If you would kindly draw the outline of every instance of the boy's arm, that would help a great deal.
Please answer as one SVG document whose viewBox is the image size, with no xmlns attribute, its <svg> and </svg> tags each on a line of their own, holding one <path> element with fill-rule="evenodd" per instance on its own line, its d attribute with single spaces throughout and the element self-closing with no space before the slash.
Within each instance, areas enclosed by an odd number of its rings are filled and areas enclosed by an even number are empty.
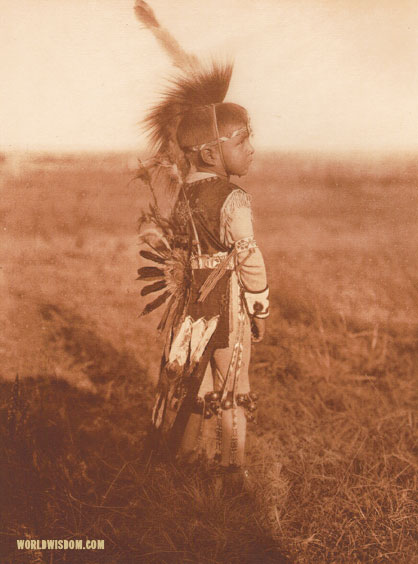
<svg viewBox="0 0 418 564">
<path fill-rule="evenodd" d="M 269 293 L 265 266 L 262 254 L 254 238 L 251 209 L 249 196 L 241 190 L 234 190 L 225 202 L 221 215 L 221 235 L 225 243 L 229 246 L 235 245 L 238 251 L 237 258 L 237 272 L 245 294 L 245 298 L 250 315 L 255 319 L 265 319 L 269 314 L 269 302 L 268 297 Z"/>
</svg>

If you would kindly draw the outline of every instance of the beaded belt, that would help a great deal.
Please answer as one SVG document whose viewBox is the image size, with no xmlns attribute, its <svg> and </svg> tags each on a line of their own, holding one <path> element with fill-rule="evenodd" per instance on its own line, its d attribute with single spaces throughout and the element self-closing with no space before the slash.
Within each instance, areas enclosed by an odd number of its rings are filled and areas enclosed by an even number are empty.
<svg viewBox="0 0 418 564">
<path fill-rule="evenodd" d="M 225 252 L 220 252 L 213 255 L 207 255 L 191 256 L 191 269 L 213 269 L 217 268 L 222 261 L 227 257 L 229 253 Z M 234 262 L 235 261 L 231 260 L 226 267 L 229 271 L 234 269 Z"/>
</svg>

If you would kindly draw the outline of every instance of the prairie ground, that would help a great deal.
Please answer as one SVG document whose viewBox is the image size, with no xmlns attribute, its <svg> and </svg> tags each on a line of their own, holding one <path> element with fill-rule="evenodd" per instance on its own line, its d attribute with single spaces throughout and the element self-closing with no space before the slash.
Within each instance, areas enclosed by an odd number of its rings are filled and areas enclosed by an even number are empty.
<svg viewBox="0 0 418 564">
<path fill-rule="evenodd" d="M 2 238 L 0 279 L 2 287 L 1 322 L 0 408 L 2 508 L 0 535 L 2 563 L 178 563 L 213 564 L 289 562 L 296 564 L 417 563 L 416 451 L 418 339 L 418 229 L 418 159 L 412 156 L 333 156 L 282 154 L 260 155 L 250 175 L 238 182 L 253 195 L 256 235 L 268 267 L 272 306 L 267 338 L 253 349 L 251 385 L 260 395 L 258 422 L 249 431 L 247 454 L 250 481 L 247 493 L 228 498 L 216 489 L 206 468 L 145 467 L 138 456 L 148 424 L 161 347 L 155 331 L 160 314 L 138 319 L 143 304 L 135 277 L 139 263 L 136 221 L 148 197 L 146 189 L 133 180 L 135 159 L 130 155 L 7 156 L 0 165 L 2 197 L 0 208 Z M 62 539 L 105 539 L 105 551 L 16 551 L 16 538 Z"/>
</svg>

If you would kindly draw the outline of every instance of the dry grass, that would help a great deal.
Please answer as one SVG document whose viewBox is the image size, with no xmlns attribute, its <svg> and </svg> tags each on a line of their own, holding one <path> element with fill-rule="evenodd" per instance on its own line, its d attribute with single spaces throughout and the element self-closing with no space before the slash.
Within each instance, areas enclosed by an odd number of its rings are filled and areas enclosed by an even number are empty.
<svg viewBox="0 0 418 564">
<path fill-rule="evenodd" d="M 222 493 L 208 468 L 145 467 L 140 458 L 141 442 L 146 431 L 160 349 L 154 331 L 158 316 L 137 320 L 141 308 L 135 274 L 138 263 L 135 224 L 145 196 L 130 180 L 133 174 L 126 165 L 131 157 L 116 155 L 53 158 L 40 155 L 36 161 L 11 167 L 3 161 L 1 217 L 6 246 L 0 258 L 4 296 L 0 312 L 3 327 L 0 400 L 2 510 L 0 541 L 5 562 L 168 563 L 224 564 L 286 561 L 284 554 L 295 564 L 372 563 L 409 564 L 416 561 L 416 408 L 418 305 L 416 159 L 333 159 L 280 155 L 264 156 L 244 183 L 253 194 L 258 238 L 263 247 L 270 274 L 273 308 L 267 340 L 253 349 L 252 386 L 261 396 L 258 423 L 249 433 L 248 464 L 251 474 L 248 493 L 229 497 Z M 14 552 L 15 538 L 105 538 L 106 552 L 40 554 Z M 20 384 L 12 388 L 16 373 L 20 374 Z"/>
</svg>

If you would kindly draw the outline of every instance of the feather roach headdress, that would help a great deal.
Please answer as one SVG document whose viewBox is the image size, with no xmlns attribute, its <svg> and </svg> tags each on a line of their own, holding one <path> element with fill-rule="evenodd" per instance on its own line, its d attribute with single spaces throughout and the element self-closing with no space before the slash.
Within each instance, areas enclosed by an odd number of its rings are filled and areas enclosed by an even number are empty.
<svg viewBox="0 0 418 564">
<path fill-rule="evenodd" d="M 173 194 L 188 172 L 189 166 L 182 147 L 178 143 L 177 134 L 178 126 L 184 117 L 198 108 L 205 108 L 210 111 L 210 105 L 222 103 L 227 93 L 231 78 L 233 67 L 232 63 L 223 63 L 213 62 L 207 66 L 200 63 L 196 56 L 185 52 L 168 31 L 161 26 L 149 5 L 144 0 L 136 0 L 135 7 L 135 13 L 140 22 L 150 30 L 178 70 L 178 74 L 171 78 L 167 87 L 161 96 L 160 100 L 149 112 L 144 121 L 145 129 L 148 133 L 152 148 L 156 155 L 145 163 L 141 173 L 149 173 L 154 184 L 165 184 L 164 188 Z"/>
</svg>

